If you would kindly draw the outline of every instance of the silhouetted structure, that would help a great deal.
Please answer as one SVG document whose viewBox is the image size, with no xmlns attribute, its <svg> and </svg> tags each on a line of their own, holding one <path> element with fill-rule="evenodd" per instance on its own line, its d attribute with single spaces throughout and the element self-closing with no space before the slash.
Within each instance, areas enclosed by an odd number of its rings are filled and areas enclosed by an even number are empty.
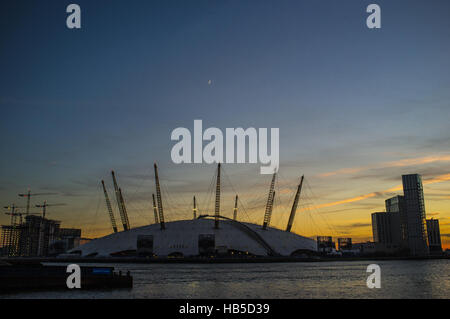
<svg viewBox="0 0 450 319">
<path fill-rule="evenodd" d="M 338 250 L 342 251 L 343 250 L 351 250 L 352 248 L 352 238 L 338 238 Z"/>
<path fill-rule="evenodd" d="M 276 172 L 274 172 L 272 178 L 272 180 L 270 186 L 269 193 L 267 201 L 266 206 L 263 223 L 263 229 L 265 230 L 269 226 L 271 218 L 273 207 L 274 200 L 275 196 L 275 192 L 274 189 L 276 177 Z"/>
<path fill-rule="evenodd" d="M 383 252 L 408 251 L 411 256 L 424 256 L 428 255 L 430 250 L 428 243 L 430 235 L 427 231 L 427 226 L 424 199 L 422 180 L 420 175 L 416 174 L 410 174 L 408 175 L 402 175 L 402 179 L 404 195 L 400 195 L 390 198 L 385 201 L 386 207 L 386 212 L 378 212 L 372 214 L 372 222 L 373 236 L 378 252 Z M 435 236 L 439 236 L 435 230 L 432 235 L 436 247 L 440 241 L 440 236 L 438 240 Z M 430 223 L 431 228 L 435 224 Z"/>
<path fill-rule="evenodd" d="M 417 174 L 411 174 L 409 175 L 402 175 L 403 188 L 406 212 L 406 221 L 408 245 L 411 255 L 418 256 L 427 255 L 429 252 L 427 240 L 426 223 L 426 217 L 424 201 L 423 188 L 421 176 Z"/>
<path fill-rule="evenodd" d="M 427 231 L 429 246 L 430 253 L 441 253 L 442 251 L 442 247 L 440 233 L 439 221 L 440 220 L 431 218 L 431 219 L 426 220 Z"/>
<path fill-rule="evenodd" d="M 296 212 L 297 209 L 300 196 L 303 182 L 304 178 L 304 175 L 302 175 L 300 182 L 300 183 L 298 186 L 296 194 L 294 200 L 287 226 L 286 231 L 290 232 L 293 224 Z"/>
<path fill-rule="evenodd" d="M 400 235 L 400 245 L 403 249 L 408 247 L 407 221 L 406 209 L 404 197 L 405 196 L 399 195 L 393 197 L 386 200 L 385 202 L 386 212 L 391 213 L 398 213 L 400 221 L 400 230 L 395 230 L 400 232 L 399 237 Z"/>
<path fill-rule="evenodd" d="M 60 221 L 51 220 L 38 216 L 31 216 L 26 216 L 26 218 L 23 231 L 20 238 L 20 256 L 47 256 L 49 253 L 49 247 L 51 243 L 57 240 L 60 226 Z"/>
<path fill-rule="evenodd" d="M 331 252 L 335 249 L 335 245 L 332 240 L 332 237 L 330 236 L 317 236 L 317 249 L 319 252 L 326 253 Z"/>
<path fill-rule="evenodd" d="M 20 256 L 20 247 L 19 242 L 21 235 L 23 231 L 23 227 L 20 225 L 2 225 L 2 233 L 1 237 L 2 255 L 5 256 Z"/>
<path fill-rule="evenodd" d="M 63 253 L 80 245 L 81 237 L 81 229 L 67 228 L 60 228 L 58 232 L 57 240 L 51 243 L 49 249 L 49 255 L 57 255 Z"/>
<path fill-rule="evenodd" d="M 13 257 L 19 256 L 34 257 L 38 257 L 47 256 L 64 252 L 77 246 L 80 245 L 81 229 L 76 229 L 60 228 L 60 222 L 55 220 L 50 220 L 40 216 L 30 215 L 25 217 L 25 222 L 6 226 L 2 226 L 1 242 L 3 249 L 3 255 Z"/>
<path fill-rule="evenodd" d="M 372 223 L 373 239 L 376 244 L 378 250 L 392 252 L 400 249 L 401 245 L 400 232 L 400 214 L 397 212 L 377 212 L 372 214 Z"/>
</svg>

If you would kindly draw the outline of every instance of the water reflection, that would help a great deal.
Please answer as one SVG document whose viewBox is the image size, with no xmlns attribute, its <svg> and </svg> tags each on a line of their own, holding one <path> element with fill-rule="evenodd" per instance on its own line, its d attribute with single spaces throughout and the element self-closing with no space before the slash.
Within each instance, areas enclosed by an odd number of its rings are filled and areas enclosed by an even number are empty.
<svg viewBox="0 0 450 319">
<path fill-rule="evenodd" d="M 131 290 L 85 291 L 36 292 L 0 295 L 0 298 L 179 298 L 187 299 L 192 298 L 450 298 L 450 260 L 418 260 L 416 261 L 369 261 L 310 263 L 239 264 L 119 264 L 113 265 L 118 270 L 126 271 L 130 270 L 134 277 L 134 286 Z M 380 264 L 382 289 L 368 289 L 366 285 L 367 274 L 366 269 L 370 263 Z"/>
</svg>

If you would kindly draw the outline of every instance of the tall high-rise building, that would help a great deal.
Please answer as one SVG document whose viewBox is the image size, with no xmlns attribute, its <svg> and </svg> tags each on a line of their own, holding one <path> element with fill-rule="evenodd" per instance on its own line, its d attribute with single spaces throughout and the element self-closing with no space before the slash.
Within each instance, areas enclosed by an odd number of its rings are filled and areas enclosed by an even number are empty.
<svg viewBox="0 0 450 319">
<path fill-rule="evenodd" d="M 402 179 L 404 195 L 404 199 L 406 214 L 406 221 L 408 245 L 411 255 L 418 256 L 426 255 L 429 253 L 426 226 L 426 217 L 424 201 L 423 188 L 421 176 L 418 174 L 411 174 L 407 175 L 402 175 Z"/>
<path fill-rule="evenodd" d="M 52 242 L 56 240 L 60 227 L 60 221 L 51 220 L 38 216 L 30 215 L 25 217 L 25 222 L 23 225 L 24 230 L 19 241 L 21 252 L 21 256 L 47 256 L 49 252 L 49 247 Z"/>
<path fill-rule="evenodd" d="M 431 218 L 426 220 L 427 232 L 428 236 L 429 248 L 430 252 L 438 252 L 438 253 L 442 252 L 442 246 L 441 241 L 439 224 L 439 220 Z"/>
<path fill-rule="evenodd" d="M 382 244 L 382 246 L 377 245 L 386 249 L 399 249 L 401 245 L 400 234 L 400 216 L 398 212 L 377 212 L 372 214 L 372 222 L 373 238 L 374 242 L 378 244 Z"/>
<path fill-rule="evenodd" d="M 386 212 L 391 213 L 399 213 L 400 230 L 396 230 L 400 232 L 399 236 L 400 238 L 400 245 L 404 248 L 408 247 L 407 226 L 407 216 L 405 204 L 404 196 L 398 195 L 397 196 L 390 198 L 385 201 Z"/>
</svg>

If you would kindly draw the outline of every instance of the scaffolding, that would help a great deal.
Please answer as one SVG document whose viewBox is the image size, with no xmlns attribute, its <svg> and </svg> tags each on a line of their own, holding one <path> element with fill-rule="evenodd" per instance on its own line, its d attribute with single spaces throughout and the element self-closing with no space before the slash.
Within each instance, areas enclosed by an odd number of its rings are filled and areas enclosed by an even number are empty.
<svg viewBox="0 0 450 319">
<path fill-rule="evenodd" d="M 1 225 L 2 232 L 1 237 L 2 255 L 7 256 L 15 257 L 16 256 L 21 256 L 20 238 L 22 237 L 23 230 L 23 226 L 19 225 Z"/>
<path fill-rule="evenodd" d="M 25 217 L 25 223 L 6 225 L 1 226 L 2 232 L 1 236 L 2 254 L 9 257 L 26 256 L 48 256 L 50 245 L 58 239 L 59 235 L 60 225 L 60 221 L 51 220 L 38 216 L 29 215 Z"/>
</svg>

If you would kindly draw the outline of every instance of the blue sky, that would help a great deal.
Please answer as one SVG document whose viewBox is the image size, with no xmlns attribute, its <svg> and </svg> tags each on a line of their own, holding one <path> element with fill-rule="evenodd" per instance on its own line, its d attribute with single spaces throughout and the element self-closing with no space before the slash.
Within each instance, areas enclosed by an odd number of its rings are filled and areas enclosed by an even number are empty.
<svg viewBox="0 0 450 319">
<path fill-rule="evenodd" d="M 62 219 L 73 225 L 80 225 L 79 216 L 91 216 L 97 201 L 99 180 L 108 177 L 110 169 L 116 169 L 128 193 L 142 192 L 142 201 L 152 190 L 152 163 L 157 160 L 165 178 L 174 183 L 173 194 L 183 192 L 187 184 L 199 190 L 206 188 L 214 171 L 214 167 L 189 165 L 175 166 L 170 159 L 170 131 L 179 126 L 192 128 L 194 119 L 203 119 L 204 127 L 280 127 L 280 172 L 294 186 L 300 174 L 310 175 L 312 185 L 324 201 L 340 199 L 329 195 L 342 190 L 333 188 L 337 181 L 314 180 L 314 176 L 338 169 L 433 155 L 448 155 L 450 107 L 450 25 L 448 1 L 376 1 L 382 9 L 382 29 L 370 31 L 365 25 L 367 1 L 76 1 L 82 8 L 82 30 L 70 30 L 65 27 L 67 1 L 4 1 L 0 6 L 0 105 L 2 112 L 0 127 L 2 154 L 0 161 L 0 197 L 4 203 L 19 202 L 15 194 L 29 187 L 36 191 L 45 189 L 58 190 L 62 195 L 52 201 L 70 203 L 59 212 Z M 382 183 L 404 173 L 398 170 L 363 176 L 355 182 L 340 181 L 349 196 L 391 187 Z M 259 165 L 231 165 L 226 168 L 243 189 L 255 180 L 266 193 L 267 176 L 259 176 Z M 431 178 L 448 172 L 448 162 L 430 167 L 408 167 Z"/>
</svg>

